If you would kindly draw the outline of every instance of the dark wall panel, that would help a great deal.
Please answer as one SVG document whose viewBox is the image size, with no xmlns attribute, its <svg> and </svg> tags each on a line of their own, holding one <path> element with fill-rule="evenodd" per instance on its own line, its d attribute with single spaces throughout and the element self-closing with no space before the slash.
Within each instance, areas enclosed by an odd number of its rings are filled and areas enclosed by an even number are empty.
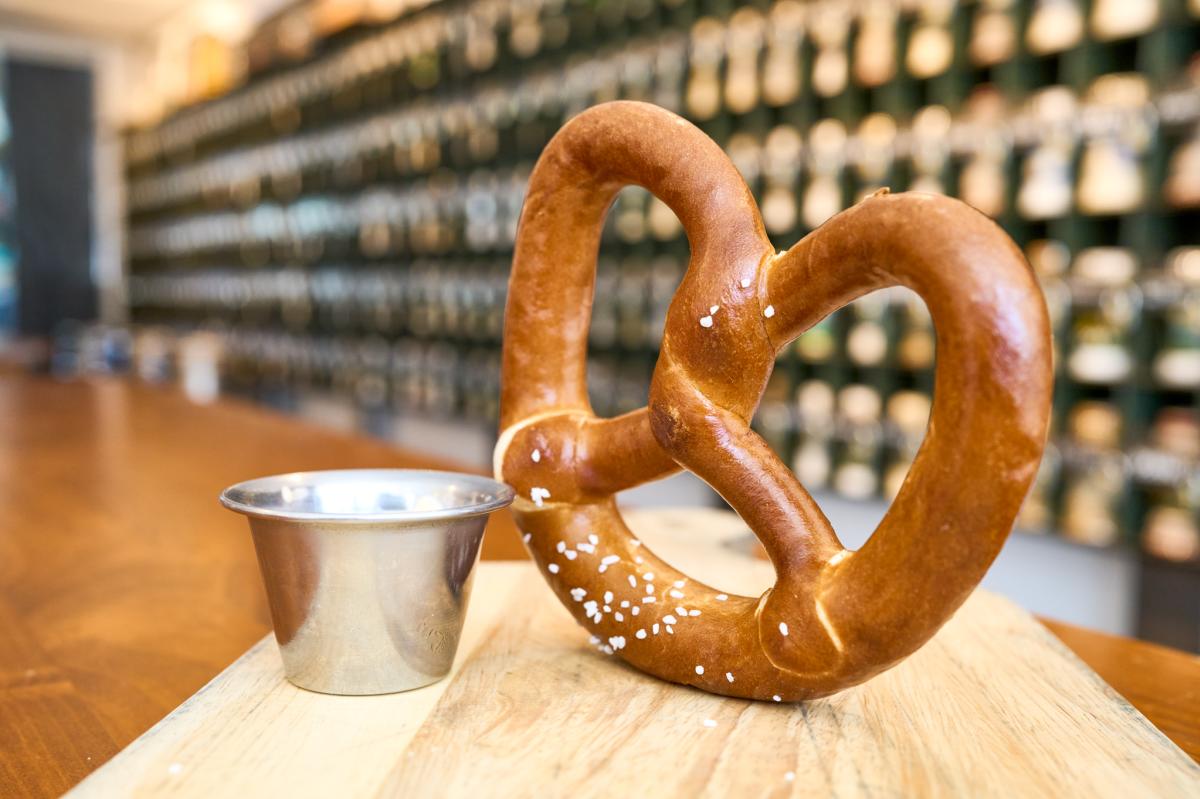
<svg viewBox="0 0 1200 799">
<path fill-rule="evenodd" d="M 12 132 L 11 162 L 16 190 L 16 237 L 18 249 L 18 331 L 28 335 L 47 335 L 61 319 L 95 319 L 97 306 L 96 289 L 91 275 L 93 111 L 92 74 L 86 69 L 11 60 L 7 63 L 7 103 Z"/>
</svg>

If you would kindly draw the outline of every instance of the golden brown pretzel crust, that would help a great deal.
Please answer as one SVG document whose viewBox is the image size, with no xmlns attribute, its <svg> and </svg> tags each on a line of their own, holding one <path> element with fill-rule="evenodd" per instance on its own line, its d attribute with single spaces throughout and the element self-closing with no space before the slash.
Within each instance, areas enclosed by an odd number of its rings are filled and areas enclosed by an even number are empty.
<svg viewBox="0 0 1200 799">
<path fill-rule="evenodd" d="M 1039 462 L 1048 425 L 1052 378 L 1048 321 L 1043 298 L 1019 250 L 992 221 L 955 199 L 917 194 L 879 195 L 839 214 L 785 253 L 774 254 L 747 186 L 720 148 L 687 121 L 652 105 L 619 101 L 595 107 L 569 121 L 547 146 L 533 173 L 520 224 L 506 312 L 500 440 L 496 452 L 496 474 L 517 488 L 516 517 L 538 566 L 563 603 L 603 647 L 650 674 L 720 694 L 777 701 L 819 697 L 866 680 L 912 653 L 933 635 L 973 590 L 1002 546 Z M 845 551 L 816 503 L 749 425 L 779 349 L 833 310 L 874 289 L 904 284 L 922 296 L 934 320 L 938 343 L 935 400 L 926 439 L 895 502 L 869 541 L 859 552 Z M 674 209 L 688 233 L 692 260 L 670 308 L 647 408 L 613 419 L 596 419 L 587 401 L 585 363 L 596 254 L 604 215 L 620 187 L 643 185 Z M 680 573 L 642 546 L 624 526 L 612 494 L 669 473 L 680 465 L 718 489 L 762 541 L 777 571 L 777 584 L 761 598 L 727 596 Z"/>
</svg>

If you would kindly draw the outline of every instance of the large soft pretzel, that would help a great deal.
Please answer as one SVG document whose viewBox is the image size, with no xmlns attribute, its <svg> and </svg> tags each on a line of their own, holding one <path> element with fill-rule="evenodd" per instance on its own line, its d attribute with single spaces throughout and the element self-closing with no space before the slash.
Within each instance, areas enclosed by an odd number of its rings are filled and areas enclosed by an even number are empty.
<svg viewBox="0 0 1200 799">
<path fill-rule="evenodd" d="M 912 653 L 933 635 L 973 590 L 1002 546 L 1039 462 L 1048 424 L 1052 377 L 1048 320 L 1043 298 L 1018 248 L 992 221 L 955 199 L 918 194 L 876 195 L 837 215 L 786 252 L 773 251 L 748 188 L 723 151 L 688 121 L 650 104 L 619 102 L 596 107 L 572 119 L 549 143 L 532 174 L 520 223 L 505 319 L 500 439 L 495 454 L 496 474 L 517 488 L 515 513 L 535 561 L 567 609 L 610 650 L 644 672 L 720 694 L 777 701 L 819 697 L 866 680 Z M 874 289 L 905 285 L 924 298 L 935 323 L 938 345 L 934 404 L 925 441 L 899 494 L 872 537 L 858 552 L 844 550 L 817 504 L 749 425 L 779 349 L 835 309 Z M 647 407 L 611 420 L 594 417 L 587 398 L 585 368 L 595 264 L 604 215 L 621 187 L 641 184 L 671 207 L 687 230 L 691 263 L 670 307 Z M 728 596 L 679 572 L 641 545 L 624 524 L 612 497 L 616 492 L 671 473 L 682 465 L 718 490 L 763 542 L 778 578 L 763 597 Z"/>
</svg>

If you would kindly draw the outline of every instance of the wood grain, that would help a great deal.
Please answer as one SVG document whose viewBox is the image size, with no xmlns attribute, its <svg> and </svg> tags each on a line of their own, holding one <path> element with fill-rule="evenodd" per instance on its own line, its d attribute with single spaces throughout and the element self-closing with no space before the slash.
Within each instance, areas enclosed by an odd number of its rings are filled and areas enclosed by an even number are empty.
<svg viewBox="0 0 1200 799">
<path fill-rule="evenodd" d="M 206 406 L 195 405 L 176 392 L 109 379 L 64 383 L 42 378 L 7 376 L 0 380 L 0 796 L 54 796 L 67 789 L 210 680 L 271 628 L 245 520 L 222 509 L 215 498 L 222 487 L 246 478 L 295 470 L 373 466 L 451 468 L 453 464 L 400 451 L 370 439 L 339 435 L 242 403 L 225 401 Z M 523 551 L 508 513 L 497 515 L 484 541 L 488 556 Z"/>
<path fill-rule="evenodd" d="M 0 376 L 0 797 L 57 797 L 171 711 L 269 631 L 269 620 L 245 521 L 221 509 L 214 498 L 219 488 L 243 478 L 299 469 L 368 466 L 447 466 L 362 437 L 340 435 L 244 403 L 224 401 L 201 407 L 175 392 L 112 380 L 60 382 L 7 372 Z M 1200 668 L 1195 658 L 1121 639 L 1057 627 L 1076 651 L 1194 756 L 1200 757 Z M 484 557 L 524 557 L 523 548 L 507 515 L 498 517 L 485 538 Z M 685 551 L 676 560 L 684 569 L 693 569 Z M 736 519 L 726 519 L 728 530 L 745 530 Z"/>
<path fill-rule="evenodd" d="M 1162 731 L 1195 760 L 1200 761 L 1200 657 L 1161 646 L 1084 629 L 1065 623 L 1042 619 L 1043 624 L 1082 660 L 1099 673 L 1114 689 L 1142 712 Z"/>
<path fill-rule="evenodd" d="M 78 787 L 71 797 L 114 796 L 528 796 L 694 795 L 699 796 L 1195 796 L 1200 790 L 1200 769 L 1027 614 L 1004 599 L 978 591 L 932 642 L 894 670 L 833 698 L 794 705 L 756 703 L 719 697 L 655 680 L 599 653 L 538 580 L 530 564 L 482 564 L 459 658 L 449 679 L 427 689 L 379 698 L 320 696 L 286 685 L 273 641 L 266 639 L 196 696 Z M 660 526 L 655 515 L 638 514 L 634 525 L 647 544 L 728 590 L 754 591 L 771 582 L 770 569 L 741 554 L 734 534 L 712 532 L 711 520 L 731 531 L 736 527 L 704 511 L 672 514 Z"/>
</svg>

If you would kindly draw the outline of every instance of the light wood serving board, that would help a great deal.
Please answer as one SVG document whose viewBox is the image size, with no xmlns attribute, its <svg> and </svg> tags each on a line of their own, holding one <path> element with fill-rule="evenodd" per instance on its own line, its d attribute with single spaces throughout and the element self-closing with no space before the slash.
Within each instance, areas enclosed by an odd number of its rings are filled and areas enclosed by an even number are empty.
<svg viewBox="0 0 1200 799">
<path fill-rule="evenodd" d="M 825 700 L 796 704 L 767 704 L 717 697 L 650 678 L 595 650 L 528 563 L 482 563 L 452 675 L 435 686 L 385 697 L 335 697 L 306 692 L 285 682 L 274 638 L 266 637 L 213 681 L 74 789 L 69 796 L 292 797 L 823 796 L 1200 797 L 1200 768 L 1027 614 L 1004 599 L 979 590 L 931 642 L 907 661 L 866 684 Z M 629 513 L 629 522 L 648 545 L 696 577 L 729 591 L 756 594 L 772 582 L 770 567 L 747 556 L 748 533 L 736 515 L 716 511 L 692 510 Z"/>
</svg>

